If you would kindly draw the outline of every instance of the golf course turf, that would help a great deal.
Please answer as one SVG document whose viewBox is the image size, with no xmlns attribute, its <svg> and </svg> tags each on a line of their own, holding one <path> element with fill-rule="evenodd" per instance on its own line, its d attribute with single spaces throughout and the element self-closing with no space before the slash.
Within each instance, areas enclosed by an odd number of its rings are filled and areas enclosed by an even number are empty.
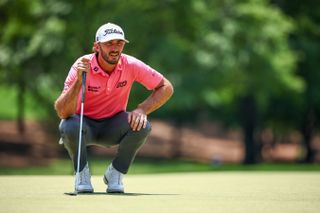
<svg viewBox="0 0 320 213">
<path fill-rule="evenodd" d="M 251 212 L 289 213 L 319 212 L 320 206 L 320 172 L 313 172 L 235 172 L 208 172 L 153 174 L 141 174 L 127 175 L 124 180 L 126 194 L 107 194 L 101 176 L 92 176 L 92 183 L 96 193 L 73 196 L 68 196 L 63 193 L 73 191 L 74 176 L 21 176 L 17 175 L 11 176 L 4 175 L 0 176 L 0 212 L 7 213 L 21 212 L 26 213 L 43 212 L 47 213 L 56 212 L 62 213 L 67 212 L 83 213 L 96 212 L 137 212 L 141 213 L 170 212 L 195 212 L 199 213 L 208 212 L 216 213 Z"/>
</svg>

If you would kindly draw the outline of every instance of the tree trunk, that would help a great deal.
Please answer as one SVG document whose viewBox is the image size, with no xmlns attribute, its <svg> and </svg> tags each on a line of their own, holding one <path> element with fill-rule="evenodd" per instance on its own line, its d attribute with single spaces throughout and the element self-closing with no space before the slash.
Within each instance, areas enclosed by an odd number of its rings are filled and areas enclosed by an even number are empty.
<svg viewBox="0 0 320 213">
<path fill-rule="evenodd" d="M 257 114 L 256 105 L 254 97 L 249 95 L 244 97 L 240 99 L 240 120 L 244 133 L 244 134 L 245 156 L 243 162 L 245 164 L 253 164 L 257 163 L 257 152 L 255 140 L 254 135 L 256 127 Z"/>
<path fill-rule="evenodd" d="M 303 126 L 302 133 L 303 133 L 304 143 L 306 150 L 306 155 L 304 159 L 303 160 L 304 163 L 310 163 L 314 162 L 315 154 L 315 152 L 312 147 L 312 139 L 314 132 L 315 127 L 316 119 L 315 111 L 313 107 L 309 107 Z"/>
<path fill-rule="evenodd" d="M 172 135 L 173 135 L 172 145 L 171 152 L 172 153 L 171 156 L 173 159 L 179 159 L 182 155 L 182 144 L 183 146 L 182 137 L 182 122 L 179 120 L 175 122 L 176 131 L 174 131 Z"/>
<path fill-rule="evenodd" d="M 19 80 L 18 87 L 17 104 L 17 125 L 19 133 L 22 134 L 25 132 L 25 89 L 26 87 L 25 82 L 25 78 L 24 80 L 22 76 Z"/>
</svg>

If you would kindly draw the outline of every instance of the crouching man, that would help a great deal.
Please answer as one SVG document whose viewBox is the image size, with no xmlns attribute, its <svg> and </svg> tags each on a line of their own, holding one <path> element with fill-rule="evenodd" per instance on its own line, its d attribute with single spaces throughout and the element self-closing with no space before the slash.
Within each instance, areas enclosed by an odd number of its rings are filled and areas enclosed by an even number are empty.
<svg viewBox="0 0 320 213">
<path fill-rule="evenodd" d="M 162 74 L 139 60 L 122 52 L 127 41 L 121 27 L 112 23 L 108 23 L 103 25 L 97 30 L 93 48 L 94 53 L 82 56 L 75 61 L 71 68 L 65 81 L 63 90 L 61 94 L 55 102 L 55 108 L 59 117 L 62 119 L 59 127 L 61 139 L 73 162 L 74 170 L 77 171 L 78 145 L 79 138 L 81 90 L 82 80 L 82 73 L 86 72 L 86 82 L 83 119 L 83 140 L 80 155 L 79 180 L 75 184 L 75 191 L 79 193 L 89 193 L 93 191 L 87 158 L 86 147 L 90 145 L 96 145 L 108 147 L 114 145 L 118 145 L 118 151 L 111 164 L 108 166 L 103 178 L 104 181 L 107 185 L 107 192 L 112 193 L 124 193 L 124 188 L 122 180 L 124 175 L 128 172 L 130 166 L 133 161 L 138 150 L 144 143 L 151 130 L 151 126 L 147 118 L 149 114 L 164 104 L 173 95 L 173 86 Z M 140 83 L 147 89 L 152 91 L 149 97 L 131 111 L 126 110 L 130 91 L 134 82 Z"/>
</svg>

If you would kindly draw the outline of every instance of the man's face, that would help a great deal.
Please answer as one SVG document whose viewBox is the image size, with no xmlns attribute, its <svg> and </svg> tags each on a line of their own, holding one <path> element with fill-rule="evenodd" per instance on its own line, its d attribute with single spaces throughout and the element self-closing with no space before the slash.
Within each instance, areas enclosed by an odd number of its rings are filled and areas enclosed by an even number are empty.
<svg viewBox="0 0 320 213">
<path fill-rule="evenodd" d="M 117 64 L 125 44 L 125 42 L 121 40 L 113 40 L 106 42 L 102 43 L 98 43 L 99 49 L 99 53 L 106 62 L 110 64 Z"/>
</svg>

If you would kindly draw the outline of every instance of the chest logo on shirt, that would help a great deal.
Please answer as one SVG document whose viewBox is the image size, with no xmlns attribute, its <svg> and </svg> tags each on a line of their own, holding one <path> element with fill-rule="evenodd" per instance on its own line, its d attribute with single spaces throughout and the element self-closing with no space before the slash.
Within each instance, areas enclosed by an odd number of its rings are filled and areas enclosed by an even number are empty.
<svg viewBox="0 0 320 213">
<path fill-rule="evenodd" d="M 116 88 L 118 88 L 123 87 L 127 85 L 127 81 L 126 80 L 124 81 L 118 82 Z"/>
<path fill-rule="evenodd" d="M 100 86 L 91 86 L 89 85 L 88 87 L 88 91 L 93 92 L 99 92 L 101 88 Z"/>
</svg>

